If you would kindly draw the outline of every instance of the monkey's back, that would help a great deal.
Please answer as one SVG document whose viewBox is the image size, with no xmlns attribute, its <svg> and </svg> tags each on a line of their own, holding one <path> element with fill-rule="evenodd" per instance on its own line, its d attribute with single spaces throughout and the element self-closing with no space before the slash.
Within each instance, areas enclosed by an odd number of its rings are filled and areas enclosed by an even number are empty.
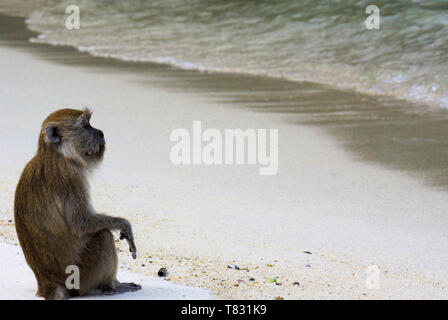
<svg viewBox="0 0 448 320">
<path fill-rule="evenodd" d="M 16 231 L 27 262 L 35 273 L 36 277 L 64 283 L 66 277 L 65 272 L 67 266 L 78 264 L 79 255 L 85 243 L 70 226 L 70 221 L 76 214 L 75 210 L 82 210 L 86 200 L 78 198 L 83 194 L 84 190 L 77 190 L 76 186 L 80 186 L 79 176 L 74 172 L 68 171 L 63 159 L 42 158 L 37 155 L 25 167 L 18 183 L 15 194 L 14 209 Z"/>
</svg>

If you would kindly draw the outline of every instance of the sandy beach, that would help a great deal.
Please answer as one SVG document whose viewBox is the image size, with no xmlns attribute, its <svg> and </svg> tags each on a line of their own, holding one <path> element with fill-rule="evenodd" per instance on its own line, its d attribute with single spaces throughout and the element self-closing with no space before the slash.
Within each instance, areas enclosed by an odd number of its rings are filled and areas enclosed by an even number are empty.
<svg viewBox="0 0 448 320">
<path fill-rule="evenodd" d="M 177 285 L 205 289 L 196 296 L 187 290 L 187 298 L 214 297 L 228 299 L 447 299 L 448 253 L 446 249 L 448 221 L 446 215 L 448 199 L 444 190 L 436 188 L 402 170 L 382 165 L 384 161 L 365 161 L 345 146 L 341 137 L 302 114 L 262 112 L 248 100 L 248 95 L 273 95 L 269 82 L 258 78 L 180 70 L 162 65 L 123 62 L 91 56 L 71 48 L 29 43 L 27 39 L 34 34 L 25 29 L 23 19 L 0 16 L 1 30 L 15 29 L 15 33 L 3 33 L 0 43 L 0 151 L 0 236 L 6 244 L 17 245 L 13 216 L 14 190 L 22 169 L 34 154 L 41 121 L 56 108 L 89 106 L 94 112 L 92 123 L 104 131 L 108 147 L 103 163 L 91 178 L 92 201 L 97 211 L 128 218 L 133 225 L 138 253 L 138 260 L 132 260 L 125 243 L 117 242 L 121 270 L 138 275 L 139 279 L 155 277 L 159 268 L 166 267 L 170 274 L 165 280 Z M 194 120 L 200 120 L 205 128 L 252 128 L 279 129 L 279 170 L 275 176 L 260 176 L 255 165 L 231 165 L 221 166 L 189 165 L 174 166 L 170 160 L 170 133 L 177 128 L 191 129 Z M 304 83 L 294 93 L 301 98 L 301 103 L 318 107 L 319 100 L 308 97 L 316 90 L 331 99 L 333 91 Z M 8 288 L 8 297 L 14 299 L 28 298 L 23 286 L 12 288 L 6 278 L 0 281 L 1 290 Z M 379 288 L 371 288 L 365 283 L 369 276 L 368 267 L 374 265 L 379 271 Z M 353 94 L 352 98 L 369 102 L 371 98 Z M 1 245 L 0 255 L 11 249 Z M 228 90 L 230 83 L 241 90 Z M 240 269 L 231 269 L 227 265 L 237 265 Z M 277 85 L 283 88 L 289 86 L 286 82 Z M 165 299 L 166 295 L 151 297 Z"/>
<path fill-rule="evenodd" d="M 142 291 L 110 296 L 102 295 L 96 291 L 86 296 L 74 298 L 77 300 L 100 300 L 104 299 L 113 300 L 181 300 L 188 299 L 201 300 L 205 299 L 210 300 L 214 298 L 208 291 L 201 289 L 177 285 L 163 280 L 120 269 L 118 273 L 118 277 L 126 281 L 131 281 L 142 285 Z M 2 258 L 0 265 L 2 272 L 0 279 L 0 300 L 29 300 L 40 299 L 35 296 L 36 290 L 35 278 L 33 273 L 26 263 L 22 253 L 21 248 L 17 246 L 0 243 L 0 250 Z"/>
</svg>

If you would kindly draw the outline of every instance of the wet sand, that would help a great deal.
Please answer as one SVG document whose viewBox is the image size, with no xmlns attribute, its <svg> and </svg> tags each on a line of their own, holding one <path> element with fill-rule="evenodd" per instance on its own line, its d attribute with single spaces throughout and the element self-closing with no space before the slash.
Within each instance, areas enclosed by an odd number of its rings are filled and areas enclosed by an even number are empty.
<svg viewBox="0 0 448 320">
<path fill-rule="evenodd" d="M 124 245 L 119 242 L 121 268 L 153 276 L 162 265 L 170 270 L 169 282 L 205 288 L 223 298 L 311 299 L 324 298 L 446 298 L 447 254 L 445 250 L 447 223 L 445 212 L 448 202 L 445 191 L 436 189 L 444 186 L 444 149 L 420 143 L 425 139 L 436 142 L 438 134 L 443 135 L 444 112 L 428 110 L 399 101 L 334 90 L 323 86 L 232 74 L 214 74 L 180 70 L 162 65 L 124 62 L 94 57 L 71 48 L 28 43 L 27 39 L 35 35 L 26 30 L 22 19 L 0 16 L 1 97 L 0 106 L 2 113 L 0 132 L 5 138 L 1 143 L 0 166 L 0 232 L 6 242 L 16 243 L 12 217 L 13 192 L 21 170 L 35 151 L 38 131 L 43 118 L 58 106 L 89 106 L 95 110 L 93 123 L 105 131 L 108 147 L 103 165 L 92 181 L 92 198 L 97 211 L 126 217 L 133 221 L 139 253 L 137 262 L 130 258 Z M 191 128 L 192 120 L 201 120 L 206 128 L 279 128 L 279 173 L 271 177 L 259 176 L 257 166 L 173 166 L 169 160 L 169 133 L 176 128 Z M 381 272 L 379 290 L 366 287 L 366 268 L 373 263 Z M 228 269 L 227 264 L 235 264 L 248 270 Z M 268 277 L 277 279 L 277 284 L 267 282 Z"/>
</svg>

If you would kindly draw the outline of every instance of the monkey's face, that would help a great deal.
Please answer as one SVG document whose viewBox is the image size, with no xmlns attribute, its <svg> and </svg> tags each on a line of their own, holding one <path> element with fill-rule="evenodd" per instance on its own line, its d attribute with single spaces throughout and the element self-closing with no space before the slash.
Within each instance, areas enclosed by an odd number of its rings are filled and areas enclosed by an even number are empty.
<svg viewBox="0 0 448 320">
<path fill-rule="evenodd" d="M 79 155 L 83 157 L 86 162 L 89 163 L 98 161 L 102 160 L 104 154 L 105 148 L 105 140 L 104 135 L 102 131 L 91 126 L 90 119 L 87 115 L 83 115 L 71 126 L 69 130 L 66 131 L 66 142 L 70 143 L 73 149 L 75 149 Z"/>
<path fill-rule="evenodd" d="M 102 160 L 105 150 L 105 139 L 102 131 L 91 126 L 90 121 L 91 114 L 89 110 L 80 111 L 76 110 L 80 114 L 72 114 L 66 110 L 75 111 L 70 109 L 65 109 L 54 112 L 52 115 L 61 111 L 58 121 L 50 121 L 45 127 L 45 138 L 46 142 L 56 147 L 64 156 L 88 166 L 97 163 Z"/>
</svg>

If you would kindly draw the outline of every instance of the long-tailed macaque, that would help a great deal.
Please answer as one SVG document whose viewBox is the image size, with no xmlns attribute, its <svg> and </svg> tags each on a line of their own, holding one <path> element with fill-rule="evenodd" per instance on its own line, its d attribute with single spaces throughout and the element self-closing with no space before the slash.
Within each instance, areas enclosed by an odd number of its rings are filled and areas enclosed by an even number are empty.
<svg viewBox="0 0 448 320">
<path fill-rule="evenodd" d="M 142 289 L 139 285 L 132 283 L 120 283 L 116 278 L 118 258 L 111 229 L 120 231 L 120 239 L 127 239 L 134 260 L 137 256 L 131 225 L 126 219 L 104 215 L 96 212 L 91 205 L 87 175 L 102 160 L 105 150 L 105 141 L 103 132 L 90 125 L 91 112 L 87 110 L 61 109 L 50 114 L 43 123 L 39 137 L 37 153 L 24 169 L 16 189 L 15 196 L 14 211 L 17 234 L 27 262 L 36 276 L 38 287 L 37 295 L 47 299 L 63 299 L 79 295 L 84 295 L 94 290 L 102 290 L 106 295 Z M 67 266 L 75 266 L 79 267 L 80 283 L 79 289 L 66 288 Z"/>
</svg>

